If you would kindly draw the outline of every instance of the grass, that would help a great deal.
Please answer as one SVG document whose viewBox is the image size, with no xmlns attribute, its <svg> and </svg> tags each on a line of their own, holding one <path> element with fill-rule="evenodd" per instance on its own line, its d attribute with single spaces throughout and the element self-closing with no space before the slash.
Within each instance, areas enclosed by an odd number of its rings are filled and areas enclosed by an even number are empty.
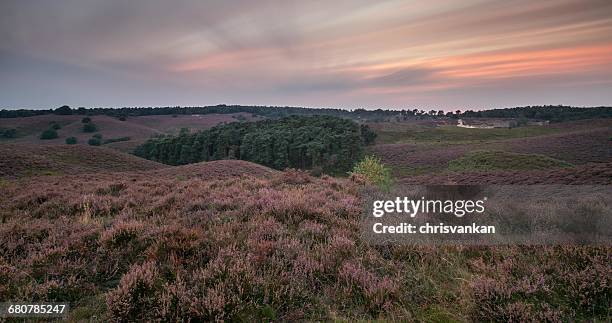
<svg viewBox="0 0 612 323">
<path fill-rule="evenodd" d="M 542 155 L 532 154 L 521 154 L 497 151 L 476 151 L 458 159 L 453 160 L 449 162 L 448 169 L 454 171 L 462 171 L 481 170 L 485 171 L 492 170 L 543 170 L 553 168 L 564 168 L 573 167 L 571 163 L 566 162 Z"/>
<path fill-rule="evenodd" d="M 401 124 L 377 130 L 378 137 L 376 143 L 381 144 L 406 143 L 435 144 L 459 144 L 494 141 L 499 140 L 521 138 L 557 133 L 563 130 L 560 128 L 555 128 L 536 126 L 512 128 L 476 129 L 462 128 L 451 125 L 446 125 L 435 127 L 429 127 L 412 124 Z"/>
</svg>

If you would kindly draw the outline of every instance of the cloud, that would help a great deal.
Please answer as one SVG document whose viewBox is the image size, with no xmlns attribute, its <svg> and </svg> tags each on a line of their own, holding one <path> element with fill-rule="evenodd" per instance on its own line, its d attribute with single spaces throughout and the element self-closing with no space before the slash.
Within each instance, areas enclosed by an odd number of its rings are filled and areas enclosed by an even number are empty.
<svg viewBox="0 0 612 323">
<path fill-rule="evenodd" d="M 585 84 L 612 81 L 612 66 L 609 54 L 612 48 L 612 2 L 599 0 L 493 1 L 341 1 L 216 1 L 184 0 L 173 2 L 158 0 L 77 0 L 31 1 L 5 0 L 0 5 L 0 50 L 8 56 L 25 58 L 21 60 L 0 57 L 0 69 L 10 69 L 12 77 L 36 92 L 47 87 L 36 79 L 46 77 L 75 87 L 56 87 L 52 97 L 73 97 L 75 92 L 89 94 L 88 102 L 102 101 L 120 105 L 130 102 L 177 101 L 169 104 L 201 104 L 227 102 L 309 105 L 323 104 L 384 106 L 413 101 L 419 104 L 473 104 L 492 105 L 510 100 L 515 96 L 502 94 L 510 81 L 513 88 L 528 93 L 544 79 L 551 80 L 544 101 L 564 97 L 568 87 L 576 86 L 590 95 L 574 94 L 585 102 L 610 103 L 612 96 L 595 85 L 592 90 L 584 90 Z M 31 96 L 15 94 L 14 85 L 3 83 L 0 87 L 0 97 L 22 106 L 34 101 Z M 108 91 L 114 91 L 118 79 L 125 89 L 135 88 L 132 95 L 126 90 L 113 101 Z M 484 84 L 500 96 L 500 101 L 480 91 Z M 36 98 L 37 105 L 46 99 Z"/>
</svg>

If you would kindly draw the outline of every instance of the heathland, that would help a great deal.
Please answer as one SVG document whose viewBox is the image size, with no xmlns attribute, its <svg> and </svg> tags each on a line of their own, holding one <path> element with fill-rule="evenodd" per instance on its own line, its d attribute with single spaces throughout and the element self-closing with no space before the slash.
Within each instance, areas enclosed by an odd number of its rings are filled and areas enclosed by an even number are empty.
<svg viewBox="0 0 612 323">
<path fill-rule="evenodd" d="M 348 176 L 346 171 L 363 156 L 373 155 L 385 165 L 393 182 L 419 184 L 612 184 L 612 120 L 596 111 L 533 109 L 475 115 L 379 112 L 350 115 L 333 110 L 324 117 L 306 117 L 317 112 L 276 108 L 266 114 L 263 106 L 249 110 L 214 110 L 210 113 L 182 114 L 169 107 L 164 115 L 139 115 L 128 110 L 48 113 L 0 118 L 0 128 L 7 133 L 0 141 L 0 300 L 60 301 L 71 302 L 70 320 L 126 321 L 229 320 L 374 320 L 467 321 L 572 321 L 609 319 L 612 272 L 610 246 L 572 246 L 420 247 L 368 244 L 359 232 L 364 187 L 371 185 L 362 176 Z M 510 128 L 476 129 L 456 127 L 457 118 L 515 118 L 518 124 Z M 144 154 L 149 160 L 130 154 L 153 136 L 152 144 L 163 139 L 166 153 Z M 551 124 L 532 125 L 518 119 L 549 120 Z M 41 139 L 42 132 L 53 129 L 58 138 Z M 191 157 L 183 161 L 179 158 L 186 142 Z M 376 136 L 364 137 L 370 128 Z M 288 113 L 301 115 L 283 120 Z"/>
</svg>

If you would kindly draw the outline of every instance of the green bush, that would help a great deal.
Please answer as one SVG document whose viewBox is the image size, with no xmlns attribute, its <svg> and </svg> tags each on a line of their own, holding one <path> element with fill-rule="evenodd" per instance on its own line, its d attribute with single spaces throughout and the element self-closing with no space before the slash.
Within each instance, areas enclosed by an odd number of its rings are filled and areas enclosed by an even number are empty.
<svg viewBox="0 0 612 323">
<path fill-rule="evenodd" d="M 17 130 L 13 128 L 9 128 L 11 129 L 0 129 L 0 136 L 4 138 L 16 138 L 17 136 Z"/>
<path fill-rule="evenodd" d="M 355 165 L 351 174 L 357 174 L 363 176 L 368 181 L 386 190 L 389 190 L 392 184 L 392 178 L 390 169 L 383 164 L 380 159 L 374 156 L 367 156 Z"/>
<path fill-rule="evenodd" d="M 54 130 L 58 130 L 61 129 L 61 125 L 55 122 L 53 122 L 50 127 L 50 128 Z"/>
<path fill-rule="evenodd" d="M 65 139 L 65 143 L 70 145 L 78 143 L 77 142 L 77 138 L 75 137 L 69 137 Z"/>
<path fill-rule="evenodd" d="M 89 123 L 91 122 L 91 118 L 89 117 L 86 117 L 82 118 L 81 122 L 85 124 Z"/>
<path fill-rule="evenodd" d="M 88 123 L 86 123 L 83 127 L 83 132 L 90 133 L 98 131 L 97 126 L 94 124 L 90 122 Z"/>
<path fill-rule="evenodd" d="M 113 138 L 107 139 L 103 141 L 103 144 L 106 144 L 116 142 L 128 141 L 132 138 L 128 137 L 121 137 L 117 138 Z"/>
<path fill-rule="evenodd" d="M 100 139 L 93 137 L 88 140 L 88 144 L 94 146 L 100 146 L 102 143 Z"/>
<path fill-rule="evenodd" d="M 48 129 L 41 133 L 40 138 L 41 139 L 46 140 L 58 138 L 58 135 L 56 130 L 52 129 Z"/>
<path fill-rule="evenodd" d="M 99 134 L 95 134 L 91 137 L 98 139 L 102 140 L 100 139 L 102 139 L 102 134 L 97 133 Z"/>
<path fill-rule="evenodd" d="M 58 115 L 70 115 L 72 114 L 72 110 L 69 106 L 65 105 L 54 110 L 54 113 Z"/>
</svg>

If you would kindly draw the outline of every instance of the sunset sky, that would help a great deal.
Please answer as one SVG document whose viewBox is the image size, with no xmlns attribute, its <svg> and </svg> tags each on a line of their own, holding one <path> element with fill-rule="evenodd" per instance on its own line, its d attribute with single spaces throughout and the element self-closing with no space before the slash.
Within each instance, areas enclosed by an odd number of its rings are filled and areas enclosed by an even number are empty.
<svg viewBox="0 0 612 323">
<path fill-rule="evenodd" d="M 559 0 L 551 1 L 437 1 L 265 1 L 67 0 L 3 0 L 0 4 L 0 108 L 50 108 L 65 104 L 72 106 L 184 106 L 225 104 L 269 105 L 352 108 L 401 108 L 472 109 L 547 104 L 562 104 L 583 106 L 612 105 L 612 1 Z"/>
</svg>

